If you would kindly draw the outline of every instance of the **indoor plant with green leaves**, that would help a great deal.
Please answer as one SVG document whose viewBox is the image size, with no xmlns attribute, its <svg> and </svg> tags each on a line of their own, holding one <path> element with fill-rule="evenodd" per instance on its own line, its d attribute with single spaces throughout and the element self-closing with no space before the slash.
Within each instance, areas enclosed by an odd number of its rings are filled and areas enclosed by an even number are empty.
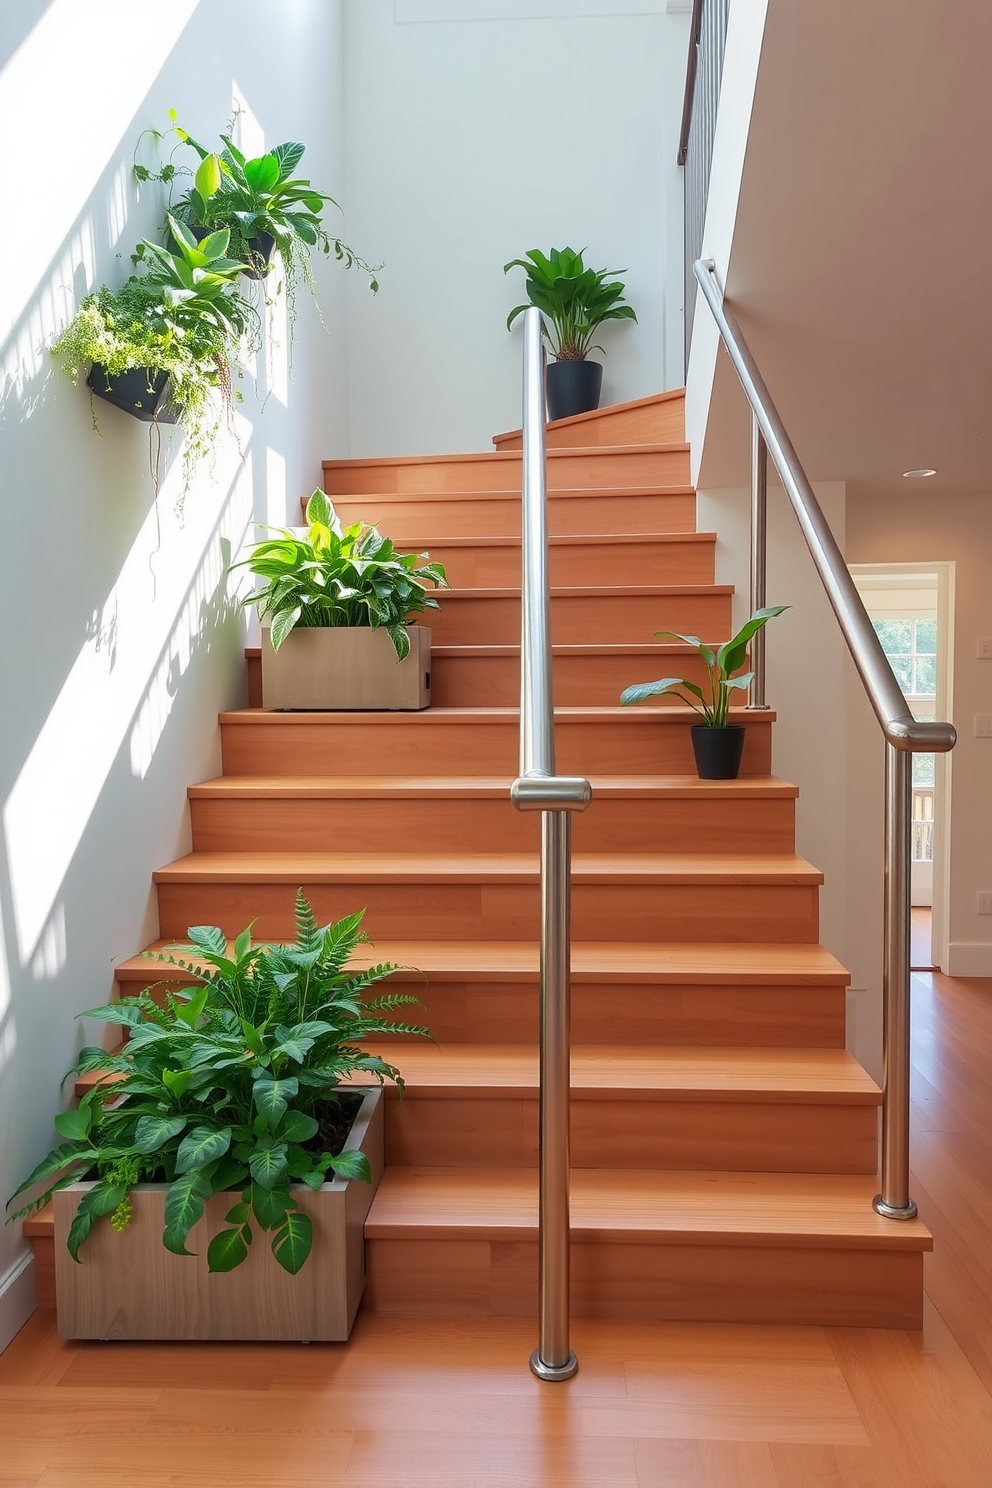
<svg viewBox="0 0 992 1488">
<path fill-rule="evenodd" d="M 783 613 L 787 606 L 773 606 L 757 610 L 732 639 L 718 645 L 705 644 L 699 637 L 664 630 L 654 633 L 658 637 L 669 637 L 692 647 L 700 656 L 707 674 L 707 691 L 691 680 L 669 677 L 628 687 L 621 693 L 620 702 L 625 706 L 662 696 L 675 696 L 701 716 L 703 722 L 690 728 L 698 776 L 704 779 L 735 779 L 739 773 L 746 726 L 730 723 L 729 716 L 731 692 L 749 687 L 753 672 L 740 674 L 740 668 L 745 664 L 749 640 L 771 619 Z"/>
<path fill-rule="evenodd" d="M 592 339 L 600 325 L 611 320 L 637 320 L 633 308 L 623 302 L 625 284 L 609 277 L 626 270 L 594 270 L 584 265 L 583 252 L 567 248 L 550 250 L 547 256 L 539 249 L 528 250 L 525 258 L 513 260 L 504 266 L 504 274 L 516 266 L 525 269 L 528 301 L 542 312 L 544 332 L 556 361 L 547 368 L 548 419 L 554 420 L 598 408 L 602 379 L 602 365 L 586 359 L 593 348 Z M 513 308 L 507 319 L 508 329 L 528 306 L 524 303 Z"/>
<path fill-rule="evenodd" d="M 121 1026 L 128 1040 L 117 1053 L 84 1047 L 73 1073 L 98 1076 L 74 1109 L 55 1118 L 61 1141 L 13 1196 L 42 1184 L 42 1192 L 15 1219 L 55 1197 L 60 1326 L 65 1336 L 127 1336 L 294 1336 L 345 1337 L 361 1290 L 309 1321 L 304 1313 L 329 1270 L 349 1271 L 343 1259 L 316 1256 L 334 1229 L 322 1199 L 343 1211 L 367 1208 L 382 1164 L 380 1090 L 349 1090 L 345 1080 L 380 1086 L 387 1077 L 403 1085 L 396 1067 L 361 1046 L 371 1035 L 429 1035 L 425 1029 L 392 1020 L 393 1009 L 418 999 L 398 993 L 366 994 L 398 968 L 388 963 L 354 970 L 347 963 L 368 937 L 361 930 L 362 912 L 319 927 L 301 890 L 296 899 L 296 940 L 288 945 L 253 943 L 250 926 L 229 947 L 221 928 L 191 927 L 189 948 L 171 947 L 156 957 L 188 976 L 193 985 L 172 984 L 161 1002 L 149 990 L 82 1014 Z M 272 1333 L 250 1295 L 271 1283 L 291 1308 Z M 214 1316 L 206 1299 L 206 1276 L 245 1268 L 244 1280 L 220 1290 Z M 348 1140 L 349 1104 L 359 1107 L 358 1121 L 369 1150 Z M 145 1296 L 147 1266 L 166 1276 L 162 1297 Z M 316 1271 L 308 1290 L 286 1285 L 304 1269 Z M 111 1287 L 99 1272 L 109 1257 Z M 362 1269 L 351 1256 L 352 1281 Z M 348 1243 L 361 1245 L 360 1225 Z M 256 1240 L 269 1237 L 272 1256 Z"/>
<path fill-rule="evenodd" d="M 307 502 L 305 535 L 278 528 L 279 536 L 261 541 L 240 564 L 264 583 L 242 602 L 255 607 L 263 626 L 262 663 L 263 703 L 272 708 L 423 708 L 429 703 L 430 628 L 410 623 L 415 616 L 439 606 L 429 590 L 447 585 L 444 566 L 429 561 L 429 554 L 402 553 L 373 527 L 358 523 L 343 528 L 328 497 L 318 489 Z"/>
</svg>

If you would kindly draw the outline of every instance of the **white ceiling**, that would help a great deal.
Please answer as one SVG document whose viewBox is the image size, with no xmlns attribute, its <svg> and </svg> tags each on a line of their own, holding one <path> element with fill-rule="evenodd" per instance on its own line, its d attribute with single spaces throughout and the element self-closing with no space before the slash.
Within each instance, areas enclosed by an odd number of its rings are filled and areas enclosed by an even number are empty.
<svg viewBox="0 0 992 1488">
<path fill-rule="evenodd" d="M 770 0 L 726 291 L 808 474 L 814 479 L 846 479 L 852 492 L 902 492 L 904 470 L 933 465 L 939 475 L 923 483 L 930 494 L 992 491 L 992 4 L 980 0 Z M 707 488 L 747 482 L 749 419 L 735 376 L 721 352 L 698 484 Z M 696 318 L 709 313 L 700 298 Z"/>
</svg>

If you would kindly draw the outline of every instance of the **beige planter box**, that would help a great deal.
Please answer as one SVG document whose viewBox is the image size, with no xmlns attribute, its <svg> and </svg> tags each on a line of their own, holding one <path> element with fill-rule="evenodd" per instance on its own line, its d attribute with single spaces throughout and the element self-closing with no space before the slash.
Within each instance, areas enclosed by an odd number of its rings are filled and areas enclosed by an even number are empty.
<svg viewBox="0 0 992 1488">
<path fill-rule="evenodd" d="M 141 1185 L 132 1194 L 133 1217 L 125 1234 L 117 1234 L 106 1220 L 99 1222 L 80 1249 L 80 1263 L 73 1262 L 65 1242 L 81 1196 L 90 1185 L 73 1184 L 55 1195 L 55 1257 L 58 1328 L 62 1338 L 193 1340 L 343 1340 L 348 1337 L 365 1285 L 364 1223 L 383 1170 L 383 1094 L 378 1087 L 366 1093 L 345 1147 L 364 1151 L 372 1167 L 372 1184 L 338 1178 L 315 1191 L 293 1186 L 300 1206 L 313 1219 L 314 1241 L 311 1255 L 295 1278 L 281 1269 L 271 1252 L 270 1236 L 253 1225 L 254 1239 L 247 1260 L 231 1273 L 208 1273 L 206 1248 L 238 1196 L 216 1194 L 191 1232 L 188 1247 L 196 1256 L 182 1257 L 165 1250 L 162 1241 L 165 1185 Z"/>
<path fill-rule="evenodd" d="M 272 648 L 268 630 L 263 630 L 261 654 L 263 706 L 274 710 L 419 710 L 430 706 L 431 629 L 426 626 L 409 626 L 410 656 L 398 663 L 391 641 L 385 629 L 349 628 L 294 628 L 276 653 Z"/>
</svg>

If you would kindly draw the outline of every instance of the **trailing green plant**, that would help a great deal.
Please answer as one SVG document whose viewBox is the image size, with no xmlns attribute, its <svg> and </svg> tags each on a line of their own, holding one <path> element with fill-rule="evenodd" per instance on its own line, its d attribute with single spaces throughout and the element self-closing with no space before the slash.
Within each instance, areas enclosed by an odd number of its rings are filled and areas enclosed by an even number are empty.
<svg viewBox="0 0 992 1488">
<path fill-rule="evenodd" d="M 727 728 L 731 692 L 736 689 L 747 689 L 753 676 L 752 672 L 734 676 L 746 660 L 748 642 L 769 620 L 781 614 L 789 607 L 777 606 L 758 609 L 732 639 L 714 648 L 694 636 L 681 634 L 666 630 L 655 632 L 656 637 L 670 637 L 691 646 L 698 652 L 706 668 L 708 679 L 708 696 L 699 685 L 689 680 L 669 677 L 657 681 L 632 685 L 623 691 L 620 698 L 621 705 L 630 705 L 664 695 L 675 695 L 702 716 L 703 726 L 715 729 Z"/>
<path fill-rule="evenodd" d="M 190 947 L 173 947 L 152 957 L 188 972 L 194 986 L 169 991 L 161 1007 L 148 990 L 81 1014 L 121 1025 L 128 1038 L 120 1053 L 84 1047 L 71 1074 L 99 1073 L 100 1079 L 55 1124 L 61 1141 L 8 1201 L 43 1183 L 44 1191 L 10 1218 L 18 1219 L 37 1210 L 55 1191 L 95 1173 L 96 1181 L 83 1195 L 67 1238 L 74 1260 L 97 1220 L 108 1216 L 116 1229 L 127 1228 L 131 1190 L 140 1182 L 166 1182 L 163 1245 L 174 1254 L 187 1255 L 189 1234 L 212 1194 L 234 1191 L 226 1225 L 207 1246 L 208 1269 L 229 1272 L 246 1260 L 254 1226 L 270 1235 L 275 1260 L 294 1275 L 311 1253 L 312 1224 L 293 1196 L 292 1182 L 317 1190 L 331 1175 L 370 1181 L 369 1163 L 361 1152 L 320 1150 L 318 1139 L 329 1106 L 340 1098 L 342 1079 L 358 1073 L 403 1084 L 397 1068 L 361 1047 L 362 1040 L 377 1034 L 431 1036 L 425 1028 L 396 1022 L 385 1015 L 417 998 L 391 992 L 368 1000 L 366 991 L 399 968 L 383 963 L 358 972 L 346 965 L 369 936 L 361 931 L 362 911 L 320 928 L 301 889 L 296 896 L 296 940 L 290 944 L 252 943 L 250 926 L 229 947 L 219 927 L 190 927 Z"/>
<path fill-rule="evenodd" d="M 522 267 L 527 275 L 526 288 L 529 302 L 542 312 L 544 333 L 556 358 L 561 361 L 584 360 L 592 348 L 592 336 L 602 323 L 609 320 L 637 320 L 632 306 L 620 303 L 626 289 L 621 281 L 608 282 L 609 276 L 626 270 L 594 270 L 584 267 L 583 254 L 566 247 L 560 250 L 552 248 L 547 256 L 538 249 L 528 250 L 525 258 L 514 260 L 504 265 L 504 273 L 515 267 Z M 523 303 L 512 310 L 507 319 L 507 329 L 529 307 Z"/>
<path fill-rule="evenodd" d="M 169 397 L 187 440 L 185 458 L 187 476 L 195 462 L 209 452 L 222 415 L 214 392 L 220 390 L 222 406 L 233 407 L 233 372 L 241 340 L 257 321 L 254 310 L 233 287 L 245 265 L 229 255 L 229 234 L 220 231 L 199 243 L 180 223 L 172 221 L 177 252 L 144 241 L 144 272 L 131 276 L 118 291 L 105 286 L 86 296 L 50 349 L 74 383 L 91 364 L 113 377 L 132 369 L 145 370 L 150 390 L 157 374 L 164 373 L 170 378 Z"/>
<path fill-rule="evenodd" d="M 296 626 L 386 628 L 399 661 L 410 653 L 410 640 L 406 628 L 414 616 L 439 605 L 427 592 L 429 586 L 447 586 L 443 564 L 426 562 L 428 554 L 398 553 L 390 539 L 382 537 L 375 528 L 358 523 L 343 529 L 328 497 L 319 489 L 310 497 L 306 509 L 307 531 L 305 538 L 283 528 L 280 537 L 256 544 L 249 557 L 232 567 L 246 566 L 266 584 L 243 600 L 243 606 L 255 605 L 260 620 L 270 622 L 271 644 L 276 651 Z"/>
</svg>

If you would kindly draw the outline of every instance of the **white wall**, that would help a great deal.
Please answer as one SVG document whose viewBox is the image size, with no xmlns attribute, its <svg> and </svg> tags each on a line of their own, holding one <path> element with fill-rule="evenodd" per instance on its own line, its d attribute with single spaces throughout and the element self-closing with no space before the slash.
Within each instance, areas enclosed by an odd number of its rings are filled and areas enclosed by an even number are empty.
<svg viewBox="0 0 992 1488">
<path fill-rule="evenodd" d="M 350 287 L 351 446 L 354 456 L 485 449 L 494 433 L 520 423 L 520 330 L 506 334 L 505 315 L 525 298 L 521 270 L 504 277 L 502 265 L 533 247 L 586 247 L 591 266 L 621 268 L 640 324 L 606 326 L 603 403 L 642 396 L 682 383 L 681 173 L 675 164 L 687 51 L 688 17 L 684 14 L 627 14 L 627 5 L 575 6 L 554 6 L 557 18 L 398 22 L 393 0 L 345 0 L 348 227 L 356 246 L 385 260 L 378 300 L 369 304 L 356 283 Z M 439 14 L 445 8 L 409 0 L 402 14 Z M 492 15 L 494 6 L 474 0 L 458 10 Z"/>
<path fill-rule="evenodd" d="M 340 198 L 343 179 L 340 4 L 323 0 L 287 0 L 276 9 L 257 0 L 177 0 L 163 11 L 111 0 L 83 7 L 74 0 L 25 1 L 0 13 L 0 121 L 7 141 L 7 198 L 31 205 L 18 230 L 5 235 L 0 316 L 4 377 L 0 408 L 5 550 L 0 615 L 5 641 L 0 656 L 0 829 L 0 1196 L 5 1198 L 51 1145 L 61 1080 L 84 1036 L 73 1015 L 109 997 L 115 962 L 158 933 L 151 871 L 189 848 L 185 786 L 220 771 L 217 711 L 243 701 L 243 626 L 228 596 L 224 567 L 250 525 L 252 510 L 279 522 L 318 480 L 321 455 L 346 453 L 344 273 L 321 263 L 317 272 L 329 336 L 300 297 L 294 381 L 263 371 L 258 397 L 247 379 L 236 434 L 220 439 L 213 470 L 201 469 L 179 515 L 178 444 L 165 436 L 162 493 L 153 504 L 147 427 L 101 404 L 99 438 L 91 431 L 89 397 L 59 374 L 45 348 L 83 294 L 101 283 L 122 283 L 132 247 L 161 217 L 160 187 L 136 193 L 129 170 L 137 136 L 148 126 L 164 127 L 171 105 L 192 134 L 211 136 L 226 124 L 237 93 L 252 110 L 246 125 L 268 144 L 301 137 L 314 181 Z M 33 1282 L 18 1225 L 0 1229 L 0 1348 L 32 1306 Z"/>
</svg>

